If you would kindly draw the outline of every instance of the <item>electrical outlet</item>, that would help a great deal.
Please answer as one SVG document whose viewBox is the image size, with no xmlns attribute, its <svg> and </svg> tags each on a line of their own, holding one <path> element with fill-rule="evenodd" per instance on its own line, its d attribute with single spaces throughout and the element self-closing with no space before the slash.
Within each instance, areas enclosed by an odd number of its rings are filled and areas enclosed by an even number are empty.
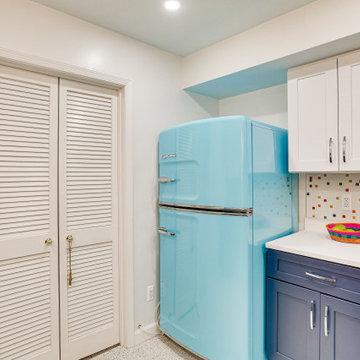
<svg viewBox="0 0 360 360">
<path fill-rule="evenodd" d="M 147 288 L 147 301 L 152 301 L 154 298 L 154 287 L 153 285 L 149 285 Z"/>
<path fill-rule="evenodd" d="M 352 206 L 351 201 L 351 195 L 349 194 L 343 194 L 342 197 L 342 210 L 350 210 Z"/>
</svg>

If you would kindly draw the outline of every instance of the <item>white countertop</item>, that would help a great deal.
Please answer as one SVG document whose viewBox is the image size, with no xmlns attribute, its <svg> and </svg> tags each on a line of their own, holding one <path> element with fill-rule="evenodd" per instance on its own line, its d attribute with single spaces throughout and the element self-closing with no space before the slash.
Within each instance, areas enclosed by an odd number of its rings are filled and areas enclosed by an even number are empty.
<svg viewBox="0 0 360 360">
<path fill-rule="evenodd" d="M 353 244 L 343 243 L 332 240 L 327 232 L 305 231 L 301 231 L 266 243 L 267 248 L 285 252 L 309 257 L 360 268 L 360 244 Z"/>
</svg>

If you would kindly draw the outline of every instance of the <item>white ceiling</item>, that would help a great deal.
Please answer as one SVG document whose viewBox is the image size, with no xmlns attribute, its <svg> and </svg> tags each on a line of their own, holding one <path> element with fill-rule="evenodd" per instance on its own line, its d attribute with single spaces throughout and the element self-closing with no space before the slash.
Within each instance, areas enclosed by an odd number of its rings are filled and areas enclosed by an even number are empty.
<svg viewBox="0 0 360 360">
<path fill-rule="evenodd" d="M 170 12 L 164 9 L 163 0 L 34 0 L 37 2 L 71 15 L 120 33 L 173 53 L 180 55 L 186 55 L 262 23 L 266 21 L 314 1 L 315 0 L 180 0 L 181 4 L 180 11 Z"/>
</svg>

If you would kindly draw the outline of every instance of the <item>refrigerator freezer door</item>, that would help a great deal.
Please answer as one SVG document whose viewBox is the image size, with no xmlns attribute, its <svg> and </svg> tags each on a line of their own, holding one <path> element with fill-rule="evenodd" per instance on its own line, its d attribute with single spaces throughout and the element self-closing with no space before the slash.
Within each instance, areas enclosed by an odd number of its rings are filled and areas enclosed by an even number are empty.
<svg viewBox="0 0 360 360">
<path fill-rule="evenodd" d="M 163 331 L 188 348 L 206 358 L 218 360 L 250 359 L 251 331 L 251 273 L 251 217 L 224 216 L 160 209 L 160 302 L 160 325 Z"/>
<path fill-rule="evenodd" d="M 159 184 L 160 190 L 159 201 L 165 203 L 204 206 L 211 206 L 237 208 L 251 208 L 251 121 L 243 116 L 228 117 L 204 120 L 185 124 L 163 131 L 159 138 Z"/>
</svg>

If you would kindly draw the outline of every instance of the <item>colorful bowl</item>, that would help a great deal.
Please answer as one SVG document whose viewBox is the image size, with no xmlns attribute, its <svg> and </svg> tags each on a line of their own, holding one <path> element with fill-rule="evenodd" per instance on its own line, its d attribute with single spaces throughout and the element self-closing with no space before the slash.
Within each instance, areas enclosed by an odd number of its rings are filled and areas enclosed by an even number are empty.
<svg viewBox="0 0 360 360">
<path fill-rule="evenodd" d="M 356 243 L 360 244 L 360 224 L 352 223 L 334 223 L 326 225 L 326 226 L 331 238 L 336 241 L 344 242 L 349 243 Z M 344 225 L 347 229 L 351 229 L 355 231 L 351 232 L 350 232 L 338 230 L 331 230 L 337 225 Z"/>
</svg>

